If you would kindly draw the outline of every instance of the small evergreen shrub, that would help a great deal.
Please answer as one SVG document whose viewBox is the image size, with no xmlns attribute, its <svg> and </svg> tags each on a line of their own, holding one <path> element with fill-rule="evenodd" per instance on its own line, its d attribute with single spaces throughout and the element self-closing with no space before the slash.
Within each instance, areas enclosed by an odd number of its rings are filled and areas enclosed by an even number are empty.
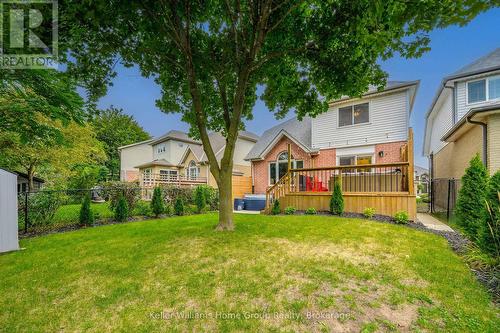
<svg viewBox="0 0 500 333">
<path fill-rule="evenodd" d="M 307 215 L 313 215 L 317 214 L 317 212 L 315 208 L 311 207 L 309 208 L 307 208 L 304 213 Z"/>
<path fill-rule="evenodd" d="M 400 211 L 396 213 L 393 218 L 394 218 L 394 221 L 398 224 L 407 224 L 409 221 L 409 217 L 407 212 L 405 211 Z"/>
<path fill-rule="evenodd" d="M 273 202 L 273 206 L 271 211 L 272 215 L 277 215 L 281 213 L 280 203 L 278 199 L 277 199 Z"/>
<path fill-rule="evenodd" d="M 375 214 L 375 208 L 369 207 L 364 209 L 363 214 L 365 218 L 372 219 Z"/>
<path fill-rule="evenodd" d="M 94 215 L 91 209 L 91 202 L 90 195 L 86 195 L 84 198 L 80 209 L 79 220 L 80 225 L 91 226 L 94 224 Z"/>
<path fill-rule="evenodd" d="M 341 215 L 344 211 L 344 198 L 343 200 L 341 185 L 339 181 L 335 181 L 334 187 L 330 201 L 330 213 L 337 215 Z"/>
<path fill-rule="evenodd" d="M 295 214 L 296 210 L 296 208 L 292 206 L 289 206 L 284 209 L 284 213 L 287 215 L 291 215 Z"/>
<path fill-rule="evenodd" d="M 182 199 L 181 198 L 177 198 L 174 205 L 174 211 L 175 215 L 181 216 L 184 215 L 185 210 L 184 205 L 184 203 Z"/>
<path fill-rule="evenodd" d="M 470 162 L 470 166 L 466 170 L 464 175 L 462 178 L 462 185 L 459 192 L 455 211 L 458 224 L 463 227 L 465 231 L 471 239 L 475 239 L 480 225 L 485 216 L 486 212 L 485 202 L 488 179 L 487 170 L 477 154 Z"/>
<path fill-rule="evenodd" d="M 495 257 L 500 258 L 500 171 L 497 171 L 491 178 L 489 182 L 485 202 L 486 210 L 485 215 L 478 231 L 478 245 L 483 251 Z"/>
<path fill-rule="evenodd" d="M 151 210 L 155 217 L 157 217 L 162 214 L 164 213 L 165 207 L 164 202 L 162 196 L 162 192 L 160 187 L 155 187 L 153 194 L 153 196 L 151 202 Z"/>
<path fill-rule="evenodd" d="M 119 199 L 115 208 L 114 215 L 114 219 L 118 222 L 123 222 L 127 220 L 129 213 L 129 209 L 128 204 L 124 196 L 121 196 Z"/>
<path fill-rule="evenodd" d="M 195 188 L 195 203 L 197 208 L 197 212 L 200 213 L 204 210 L 207 204 L 206 201 L 206 191 L 205 187 L 199 186 Z"/>
</svg>

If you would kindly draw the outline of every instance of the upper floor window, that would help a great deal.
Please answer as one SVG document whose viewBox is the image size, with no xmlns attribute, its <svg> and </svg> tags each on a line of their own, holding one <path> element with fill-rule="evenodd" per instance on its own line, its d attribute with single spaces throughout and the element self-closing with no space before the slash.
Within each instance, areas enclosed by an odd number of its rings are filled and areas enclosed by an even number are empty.
<svg viewBox="0 0 500 333">
<path fill-rule="evenodd" d="M 365 123 L 369 123 L 369 103 L 364 103 L 362 104 L 354 105 L 346 107 L 339 108 L 339 127 L 352 125 Z"/>
<path fill-rule="evenodd" d="M 493 77 L 491 78 L 483 79 L 470 82 L 467 83 L 467 100 L 468 104 L 482 102 L 489 100 L 500 99 L 500 77 Z"/>
<path fill-rule="evenodd" d="M 163 144 L 157 147 L 157 153 L 159 154 L 166 151 L 166 146 L 167 145 Z"/>
</svg>

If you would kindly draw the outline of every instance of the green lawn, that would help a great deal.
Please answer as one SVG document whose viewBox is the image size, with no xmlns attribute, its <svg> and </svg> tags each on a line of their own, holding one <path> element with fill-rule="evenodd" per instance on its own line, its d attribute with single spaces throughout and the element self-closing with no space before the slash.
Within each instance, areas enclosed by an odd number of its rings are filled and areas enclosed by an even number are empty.
<svg viewBox="0 0 500 333">
<path fill-rule="evenodd" d="M 69 205 L 64 205 L 58 208 L 55 214 L 52 222 L 55 224 L 71 224 L 79 221 L 79 215 L 81 207 L 81 204 L 67 204 Z M 109 218 L 113 217 L 113 212 L 110 210 L 108 201 L 104 203 L 91 203 L 91 208 L 95 215 L 97 213 L 99 218 Z"/>
<path fill-rule="evenodd" d="M 219 331 L 326 331 L 372 331 L 494 332 L 500 325 L 497 308 L 491 304 L 489 297 L 457 255 L 452 252 L 443 238 L 402 226 L 352 219 L 315 216 L 280 216 L 236 215 L 236 232 L 219 233 L 212 230 L 218 216 L 209 214 L 106 226 L 22 240 L 21 245 L 25 250 L 0 256 L 0 331 L 11 332 L 88 331 L 92 332 Z"/>
</svg>

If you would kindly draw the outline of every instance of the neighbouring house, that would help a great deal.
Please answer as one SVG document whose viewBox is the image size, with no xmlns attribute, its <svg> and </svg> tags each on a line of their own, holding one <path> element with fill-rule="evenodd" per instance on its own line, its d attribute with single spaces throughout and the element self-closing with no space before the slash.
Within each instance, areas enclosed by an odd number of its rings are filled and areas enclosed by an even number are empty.
<svg viewBox="0 0 500 333">
<path fill-rule="evenodd" d="M 354 201 L 348 200 L 346 210 L 361 212 L 364 208 L 378 205 L 380 213 L 384 212 L 391 216 L 392 210 L 381 207 L 391 202 L 384 202 L 375 198 L 376 193 L 392 193 L 393 198 L 397 192 L 403 199 L 394 204 L 402 210 L 409 210 L 413 214 L 414 206 L 411 202 L 411 197 L 415 198 L 414 191 L 409 188 L 409 183 L 413 189 L 413 171 L 409 173 L 413 166 L 413 143 L 409 141 L 412 135 L 408 125 L 419 81 L 389 81 L 383 91 L 372 88 L 360 98 L 346 97 L 330 102 L 328 111 L 314 118 L 306 117 L 301 120 L 294 118 L 266 130 L 246 157 L 252 164 L 252 180 L 255 193 L 267 194 L 271 202 L 276 197 L 282 197 L 285 205 L 291 202 L 299 209 L 307 208 L 306 204 L 321 210 L 328 210 L 328 197 L 335 177 L 341 178 L 346 198 L 357 192 L 355 199 L 363 192 L 374 193 L 366 196 L 367 200 L 354 207 Z M 293 177 L 286 179 L 285 175 L 289 174 L 288 161 L 288 146 L 291 152 L 290 161 Z M 296 198 L 298 192 L 302 197 Z M 376 169 L 372 165 L 380 165 Z"/>
<path fill-rule="evenodd" d="M 13 173 L 17 175 L 17 189 L 18 193 L 23 193 L 28 191 L 29 183 L 29 178 L 28 174 L 20 172 L 14 171 Z M 33 177 L 33 188 L 29 191 L 34 192 L 39 191 L 44 186 L 45 180 L 41 178 L 37 177 Z"/>
<path fill-rule="evenodd" d="M 415 178 L 414 176 L 415 189 L 415 193 L 418 195 L 426 193 L 428 193 L 429 183 L 429 173 L 428 169 L 415 165 L 414 170 Z"/>
<path fill-rule="evenodd" d="M 191 139 L 188 134 L 180 131 L 173 130 L 157 138 L 125 146 L 119 148 L 121 164 L 121 181 L 137 181 L 144 188 L 152 188 L 158 185 L 172 184 L 182 186 L 190 186 L 205 184 L 217 187 L 214 177 L 210 173 L 208 160 L 200 141 Z M 236 144 L 233 161 L 233 195 L 238 198 L 251 191 L 251 165 L 244 158 L 256 143 L 259 137 L 255 134 L 247 131 L 240 131 Z M 208 135 L 218 161 L 222 159 L 225 146 L 225 139 L 221 134 L 213 132 Z"/>
<path fill-rule="evenodd" d="M 436 94 L 426 115 L 426 125 L 423 150 L 424 155 L 429 157 L 430 170 L 432 207 L 446 207 L 450 210 L 450 202 L 453 206 L 460 183 L 454 181 L 462 177 L 471 159 L 478 153 L 491 175 L 500 169 L 500 48 L 497 49 L 469 64 L 452 74 L 444 78 Z"/>
</svg>

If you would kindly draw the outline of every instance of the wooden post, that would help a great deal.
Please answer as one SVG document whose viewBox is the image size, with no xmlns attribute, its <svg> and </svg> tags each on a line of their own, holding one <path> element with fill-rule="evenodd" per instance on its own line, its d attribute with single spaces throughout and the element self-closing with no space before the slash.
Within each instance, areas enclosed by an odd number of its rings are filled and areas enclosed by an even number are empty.
<svg viewBox="0 0 500 333">
<path fill-rule="evenodd" d="M 411 127 L 409 128 L 408 137 L 408 148 L 407 150 L 409 166 L 408 167 L 408 190 L 410 195 L 415 195 L 414 176 L 415 176 L 414 171 L 414 146 L 413 131 Z"/>
</svg>

